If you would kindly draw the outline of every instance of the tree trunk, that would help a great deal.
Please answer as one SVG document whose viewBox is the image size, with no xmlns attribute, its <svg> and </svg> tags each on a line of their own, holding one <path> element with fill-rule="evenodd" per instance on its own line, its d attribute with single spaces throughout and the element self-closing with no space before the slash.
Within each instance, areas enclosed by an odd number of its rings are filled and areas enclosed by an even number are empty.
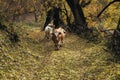
<svg viewBox="0 0 120 80">
<path fill-rule="evenodd" d="M 44 25 L 43 30 L 44 30 L 47 25 L 53 20 L 53 24 L 55 25 L 55 28 L 59 28 L 62 23 L 63 23 L 61 19 L 61 8 L 57 7 L 54 7 L 48 11 L 47 14 L 46 20 Z"/>
<path fill-rule="evenodd" d="M 82 9 L 80 3 L 79 5 L 79 0 L 66 0 L 71 9 L 72 12 L 74 17 L 75 21 L 74 21 L 76 25 L 77 25 L 80 30 L 86 30 L 87 28 L 87 23 Z"/>
<path fill-rule="evenodd" d="M 46 16 L 46 20 L 43 28 L 44 31 L 45 28 L 53 19 L 54 12 L 53 9 L 51 9 L 47 12 Z"/>
<path fill-rule="evenodd" d="M 69 15 L 68 17 L 68 12 L 64 3 L 64 10 L 65 10 L 64 14 L 66 15 L 67 19 L 66 18 L 67 26 L 71 26 L 70 19 Z"/>
<path fill-rule="evenodd" d="M 55 22 L 53 22 L 55 26 L 55 28 L 59 28 L 61 24 L 63 24 L 62 20 L 61 19 L 61 8 L 59 7 L 54 7 L 53 10 L 54 14 L 53 17 L 53 21 Z"/>
<path fill-rule="evenodd" d="M 112 44 L 112 50 L 113 50 L 118 54 L 120 55 L 120 19 L 119 17 L 118 26 L 117 24 L 117 29 L 114 31 Z"/>
</svg>

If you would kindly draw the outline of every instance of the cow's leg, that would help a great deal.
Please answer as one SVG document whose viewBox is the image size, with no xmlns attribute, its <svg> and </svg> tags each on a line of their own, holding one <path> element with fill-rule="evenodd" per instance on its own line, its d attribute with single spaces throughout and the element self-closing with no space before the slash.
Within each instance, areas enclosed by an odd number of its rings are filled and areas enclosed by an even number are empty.
<svg viewBox="0 0 120 80">
<path fill-rule="evenodd" d="M 49 32 L 48 39 L 49 40 L 51 40 L 51 34 Z"/>
<path fill-rule="evenodd" d="M 62 47 L 63 43 L 63 39 L 62 38 L 59 42 L 59 46 Z"/>
<path fill-rule="evenodd" d="M 47 38 L 47 34 L 45 32 L 44 40 L 48 39 Z"/>
<path fill-rule="evenodd" d="M 62 42 L 60 41 L 59 47 L 62 47 Z"/>
<path fill-rule="evenodd" d="M 59 50 L 59 48 L 58 44 L 53 45 L 55 46 L 55 50 Z"/>
<path fill-rule="evenodd" d="M 51 38 L 51 36 L 49 32 L 47 30 L 45 33 L 45 38 L 43 39 L 48 40 L 52 39 Z"/>
<path fill-rule="evenodd" d="M 45 31 L 45 35 L 44 39 L 46 40 L 48 37 L 48 33 L 49 32 Z"/>
</svg>

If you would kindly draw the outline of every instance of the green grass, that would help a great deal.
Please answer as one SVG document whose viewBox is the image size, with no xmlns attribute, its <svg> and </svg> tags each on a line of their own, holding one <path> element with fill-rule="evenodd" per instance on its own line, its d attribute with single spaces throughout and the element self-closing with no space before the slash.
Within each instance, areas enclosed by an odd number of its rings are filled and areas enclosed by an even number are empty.
<svg viewBox="0 0 120 80">
<path fill-rule="evenodd" d="M 72 34 L 68 34 L 66 38 L 65 37 L 65 42 L 63 46 L 59 51 L 55 51 L 54 48 L 52 41 L 42 41 L 43 37 L 44 37 L 43 32 L 39 31 L 39 29 L 37 28 L 30 28 L 29 25 L 22 25 L 26 28 L 20 29 L 23 30 L 23 35 L 19 35 L 21 36 L 21 40 L 20 42 L 15 44 L 11 43 L 7 37 L 7 34 L 4 34 L 1 30 L 0 33 L 0 79 L 3 80 L 119 80 L 120 78 L 120 61 L 112 55 L 114 53 L 104 51 L 104 48 L 107 48 L 102 44 L 96 44 L 88 42 L 86 39 L 79 37 L 76 35 Z M 25 33 L 27 34 L 29 35 L 25 35 Z"/>
</svg>

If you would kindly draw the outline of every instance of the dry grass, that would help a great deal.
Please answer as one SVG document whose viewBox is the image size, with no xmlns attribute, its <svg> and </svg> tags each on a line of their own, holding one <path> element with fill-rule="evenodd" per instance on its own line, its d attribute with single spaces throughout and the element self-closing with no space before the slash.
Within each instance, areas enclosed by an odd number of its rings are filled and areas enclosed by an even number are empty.
<svg viewBox="0 0 120 80">
<path fill-rule="evenodd" d="M 100 44 L 89 43 L 88 44 L 86 39 L 81 38 L 76 35 L 72 34 L 68 34 L 64 45 L 59 51 L 55 51 L 53 45 L 52 41 L 43 41 L 44 36 L 44 32 L 40 32 L 38 28 L 31 28 L 33 29 L 28 29 L 26 33 L 27 33 L 18 44 L 10 44 L 9 40 L 6 40 L 7 36 L 2 37 L 4 35 L 1 31 L 0 37 L 1 45 L 0 50 L 1 48 L 0 57 L 0 79 L 3 80 L 120 80 L 120 61 L 116 58 L 109 52 L 104 51 L 103 48 L 105 48 L 105 46 Z"/>
</svg>

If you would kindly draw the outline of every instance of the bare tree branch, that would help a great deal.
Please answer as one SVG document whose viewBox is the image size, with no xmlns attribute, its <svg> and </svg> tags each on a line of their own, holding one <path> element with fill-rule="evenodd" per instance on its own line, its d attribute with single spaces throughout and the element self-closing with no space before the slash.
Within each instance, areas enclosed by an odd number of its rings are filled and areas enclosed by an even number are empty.
<svg viewBox="0 0 120 80">
<path fill-rule="evenodd" d="M 120 0 L 114 0 L 112 1 L 108 4 L 108 5 L 104 7 L 102 11 L 97 15 L 97 18 L 99 18 L 102 13 L 112 4 L 115 2 L 120 2 Z"/>
</svg>

